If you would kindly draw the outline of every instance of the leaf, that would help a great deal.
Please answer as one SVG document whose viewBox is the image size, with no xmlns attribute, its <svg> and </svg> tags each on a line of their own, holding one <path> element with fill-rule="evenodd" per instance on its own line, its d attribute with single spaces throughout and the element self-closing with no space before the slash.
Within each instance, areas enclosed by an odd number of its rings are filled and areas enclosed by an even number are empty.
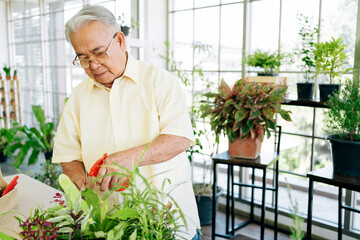
<svg viewBox="0 0 360 240">
<path fill-rule="evenodd" d="M 137 230 L 135 229 L 134 231 L 130 236 L 129 240 L 136 240 L 137 234 Z"/>
<path fill-rule="evenodd" d="M 58 233 L 72 233 L 73 231 L 73 229 L 69 227 L 62 227 L 64 228 L 60 228 L 57 232 Z"/>
<path fill-rule="evenodd" d="M 70 206 L 68 206 L 72 208 L 75 204 L 77 200 L 79 193 L 79 191 L 75 185 L 70 179 L 67 175 L 63 174 L 62 173 L 59 177 L 59 183 L 62 188 L 67 196 L 69 197 L 69 202 L 67 203 L 72 205 Z"/>
<path fill-rule="evenodd" d="M 220 89 L 220 94 L 221 98 L 225 99 L 229 99 L 227 98 L 231 97 L 232 93 L 231 89 L 226 82 L 225 82 L 222 78 L 220 87 L 219 91 Z"/>
<path fill-rule="evenodd" d="M 242 108 L 238 110 L 235 112 L 235 120 L 236 122 L 240 122 L 246 117 L 247 113 L 246 109 Z"/>
<path fill-rule="evenodd" d="M 261 114 L 260 110 L 256 108 L 254 108 L 251 112 L 249 118 L 250 119 L 254 119 L 258 118 Z"/>
<path fill-rule="evenodd" d="M 101 212 L 101 220 L 104 220 L 106 216 L 108 209 L 108 200 L 106 200 L 102 203 Z"/>
<path fill-rule="evenodd" d="M 16 238 L 13 238 L 10 236 L 4 233 L 0 232 L 0 239 L 3 240 L 13 240 Z"/>
<path fill-rule="evenodd" d="M 28 160 L 28 164 L 31 165 L 36 163 L 38 159 L 38 156 L 40 152 L 38 149 L 33 149 L 31 154 Z"/>
<path fill-rule="evenodd" d="M 280 113 L 281 117 L 285 120 L 288 121 L 292 121 L 291 117 L 290 116 L 289 111 L 281 110 Z"/>
<path fill-rule="evenodd" d="M 32 110 L 33 112 L 35 117 L 39 123 L 45 123 L 45 117 L 42 107 L 39 105 L 34 105 L 32 106 Z"/>
<path fill-rule="evenodd" d="M 234 105 L 236 103 L 234 99 L 230 98 L 231 99 L 226 100 L 224 106 L 225 108 L 231 106 L 229 105 Z"/>
<path fill-rule="evenodd" d="M 261 111 L 264 116 L 265 117 L 269 120 L 273 120 L 274 118 L 275 110 L 271 107 L 266 107 L 261 110 Z"/>
<path fill-rule="evenodd" d="M 98 231 L 94 233 L 97 239 L 98 238 L 105 238 L 106 237 L 106 233 L 102 231 Z"/>
<path fill-rule="evenodd" d="M 134 209 L 128 208 L 129 207 L 125 207 L 122 209 L 118 209 L 116 212 L 109 216 L 109 218 L 113 219 L 126 220 L 129 218 L 138 218 L 139 216 L 138 212 Z"/>
</svg>

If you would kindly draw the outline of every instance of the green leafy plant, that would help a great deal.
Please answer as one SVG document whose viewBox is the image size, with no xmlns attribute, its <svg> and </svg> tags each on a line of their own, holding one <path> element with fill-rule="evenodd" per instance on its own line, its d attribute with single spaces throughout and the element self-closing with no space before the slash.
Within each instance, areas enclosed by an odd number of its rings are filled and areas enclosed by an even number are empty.
<svg viewBox="0 0 360 240">
<path fill-rule="evenodd" d="M 125 27 L 124 26 L 133 28 L 134 29 L 135 27 L 139 27 L 139 22 L 137 21 L 134 20 L 136 19 L 131 18 L 131 23 L 127 23 L 126 18 L 124 13 L 123 12 L 121 16 L 118 16 L 119 23 L 121 27 Z"/>
<path fill-rule="evenodd" d="M 357 84 L 352 81 L 348 78 L 346 78 L 341 90 L 333 95 L 329 97 L 329 101 L 326 103 L 330 108 L 324 112 L 324 119 L 326 131 L 337 135 L 340 139 L 345 140 L 356 141 L 360 141 L 360 97 L 359 88 Z"/>
<path fill-rule="evenodd" d="M 234 85 L 232 89 L 222 80 L 218 93 L 207 92 L 204 96 L 213 100 L 209 103 L 202 106 L 203 117 L 209 117 L 212 131 L 213 129 L 218 137 L 222 132 L 228 136 L 230 142 L 233 142 L 237 136 L 244 138 L 250 135 L 252 139 L 257 138 L 263 139 L 265 132 L 267 133 L 267 137 L 271 137 L 269 129 L 275 130 L 276 125 L 275 116 L 278 112 L 282 118 L 287 121 L 291 121 L 290 112 L 285 110 L 281 109 L 281 103 L 284 99 L 287 90 L 287 86 L 265 84 L 267 85 L 250 82 L 240 79 Z M 217 141 L 220 141 L 217 136 Z"/>
<path fill-rule="evenodd" d="M 301 67 L 305 73 L 305 80 L 307 84 L 311 79 L 310 74 L 315 67 L 314 58 L 314 54 L 313 50 L 314 48 L 314 44 L 319 34 L 319 30 L 312 22 L 312 18 L 310 18 L 301 14 L 298 14 L 297 17 L 299 22 L 301 26 L 299 33 L 299 37 L 300 36 L 302 41 L 301 44 L 301 48 L 297 53 L 297 54 L 301 59 L 302 63 L 303 63 Z"/>
<path fill-rule="evenodd" d="M 304 218 L 299 215 L 299 211 L 298 202 L 296 198 L 294 199 L 291 192 L 292 189 L 288 183 L 286 183 L 287 185 L 287 190 L 290 203 L 290 215 L 293 221 L 294 226 L 290 226 L 290 228 L 291 232 L 290 237 L 292 240 L 300 240 L 304 238 L 304 233 L 302 230 L 302 225 L 304 222 Z"/>
<path fill-rule="evenodd" d="M 336 39 L 332 37 L 331 41 L 327 41 L 313 44 L 314 48 L 313 50 L 315 69 L 316 67 L 317 72 L 315 76 L 317 76 L 321 73 L 329 76 L 329 81 L 331 85 L 335 79 L 339 79 L 341 75 L 349 71 L 351 69 L 344 69 L 345 60 L 347 56 L 344 52 L 344 50 L 347 45 L 342 45 L 343 39 L 340 37 Z"/>
<path fill-rule="evenodd" d="M 12 143 L 13 139 L 17 136 L 19 131 L 22 127 L 16 122 L 12 122 L 10 128 L 5 127 L 0 129 L 0 152 L 1 152 L 7 155 L 6 150 L 11 143 Z M 1 116 L 0 119 L 3 119 Z"/>
<path fill-rule="evenodd" d="M 49 161 L 45 160 L 40 164 L 39 172 L 35 173 L 34 176 L 35 179 L 52 187 L 56 189 L 61 190 L 61 188 L 58 181 L 57 180 L 62 172 L 61 166 L 58 164 L 54 164 Z"/>
<path fill-rule="evenodd" d="M 41 152 L 45 154 L 46 160 L 50 162 L 52 153 L 53 146 L 54 130 L 54 122 L 46 122 L 45 116 L 41 106 L 37 105 L 33 105 L 32 110 L 35 117 L 39 124 L 39 129 L 35 127 L 28 128 L 26 125 L 18 129 L 20 133 L 16 135 L 8 146 L 5 151 L 9 155 L 15 155 L 14 165 L 17 169 L 22 164 L 29 151 L 31 151 L 28 162 L 29 165 L 35 164 L 37 162 L 39 153 Z"/>
<path fill-rule="evenodd" d="M 173 239 L 177 237 L 179 233 L 179 221 L 181 221 L 186 225 L 185 219 L 177 203 L 173 200 L 169 194 L 162 191 L 169 181 L 165 180 L 162 185 L 162 190 L 155 189 L 146 178 L 141 175 L 138 166 L 139 161 L 132 172 L 115 163 L 115 167 L 122 169 L 123 173 L 116 172 L 103 176 L 115 175 L 118 177 L 128 177 L 130 174 L 129 183 L 129 187 L 124 191 L 118 193 L 122 195 L 124 200 L 122 203 L 109 207 L 108 198 L 115 190 L 110 190 L 101 198 L 92 190 L 88 188 L 84 191 L 79 191 L 67 176 L 63 174 L 59 176 L 59 182 L 64 192 L 62 196 L 58 194 L 54 197 L 56 206 L 45 209 L 35 210 L 35 214 L 28 219 L 24 221 L 18 218 L 20 226 L 37 225 L 46 226 L 46 228 L 52 228 L 57 236 L 55 239 L 107 239 L 111 240 L 132 239 Z M 39 227 L 30 231 L 32 235 L 38 234 L 45 229 Z M 28 228 L 22 228 L 22 232 L 29 232 Z M 170 199 L 167 204 L 164 203 L 165 199 Z M 121 183 L 113 188 L 118 189 Z M 138 186 L 144 184 L 141 190 Z"/>
<path fill-rule="evenodd" d="M 281 65 L 281 61 L 284 57 L 284 54 L 282 54 L 278 52 L 273 53 L 257 49 L 254 53 L 247 56 L 246 61 L 247 65 L 257 68 L 260 68 L 261 72 L 262 70 L 264 74 L 272 74 L 278 72 Z"/>
<path fill-rule="evenodd" d="M 11 68 L 6 66 L 6 64 L 3 68 L 4 71 L 7 77 L 9 77 L 10 76 Z"/>
</svg>

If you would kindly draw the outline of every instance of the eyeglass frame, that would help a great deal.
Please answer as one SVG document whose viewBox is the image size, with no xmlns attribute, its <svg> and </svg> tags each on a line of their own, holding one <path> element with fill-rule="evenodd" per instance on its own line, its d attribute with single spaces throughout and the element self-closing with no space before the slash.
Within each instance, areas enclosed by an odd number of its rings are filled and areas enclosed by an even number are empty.
<svg viewBox="0 0 360 240">
<path fill-rule="evenodd" d="M 108 53 L 113 42 L 118 33 L 117 31 L 112 38 L 112 39 L 107 48 L 106 49 L 106 50 L 98 52 L 98 53 L 93 54 L 86 59 L 87 58 L 81 59 L 80 59 L 78 55 L 76 55 L 73 61 L 72 60 L 73 65 L 83 68 L 83 69 L 91 67 L 90 66 L 90 62 L 92 62 L 98 64 L 102 64 L 106 62 L 106 59 L 104 62 L 100 63 L 100 61 L 98 59 L 94 60 L 90 59 L 95 56 L 96 59 L 96 55 L 102 54 L 104 53 L 109 57 Z M 88 65 L 87 67 L 82 67 L 80 62 L 81 60 L 83 61 L 87 61 Z M 78 64 L 75 63 L 78 62 Z"/>
</svg>

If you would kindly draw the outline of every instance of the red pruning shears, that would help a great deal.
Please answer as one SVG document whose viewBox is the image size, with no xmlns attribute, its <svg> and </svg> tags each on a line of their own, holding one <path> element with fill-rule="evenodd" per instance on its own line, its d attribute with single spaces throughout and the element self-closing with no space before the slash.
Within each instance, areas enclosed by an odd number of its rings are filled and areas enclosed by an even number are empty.
<svg viewBox="0 0 360 240">
<path fill-rule="evenodd" d="M 97 177 L 98 173 L 99 170 L 104 161 L 107 157 L 107 156 L 106 152 L 100 159 L 96 161 L 94 165 L 92 166 L 88 175 L 91 177 Z M 125 178 L 127 179 L 121 184 L 121 188 L 115 191 L 123 191 L 127 188 L 129 187 L 129 178 Z"/>
<path fill-rule="evenodd" d="M 15 176 L 14 178 L 5 189 L 3 193 L 2 192 L 2 196 L 4 196 L 12 190 L 14 189 L 18 182 L 17 181 L 19 177 L 20 176 Z"/>
</svg>

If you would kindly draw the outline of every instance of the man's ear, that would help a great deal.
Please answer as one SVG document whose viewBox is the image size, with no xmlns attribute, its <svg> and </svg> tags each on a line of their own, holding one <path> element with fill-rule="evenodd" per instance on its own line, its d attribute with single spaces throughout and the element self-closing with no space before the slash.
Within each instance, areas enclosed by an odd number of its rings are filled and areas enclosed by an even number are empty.
<svg viewBox="0 0 360 240">
<path fill-rule="evenodd" d="M 125 36 L 122 32 L 118 32 L 118 33 L 115 39 L 116 39 L 116 40 L 119 44 L 122 50 L 125 51 L 126 51 L 126 47 Z"/>
</svg>

